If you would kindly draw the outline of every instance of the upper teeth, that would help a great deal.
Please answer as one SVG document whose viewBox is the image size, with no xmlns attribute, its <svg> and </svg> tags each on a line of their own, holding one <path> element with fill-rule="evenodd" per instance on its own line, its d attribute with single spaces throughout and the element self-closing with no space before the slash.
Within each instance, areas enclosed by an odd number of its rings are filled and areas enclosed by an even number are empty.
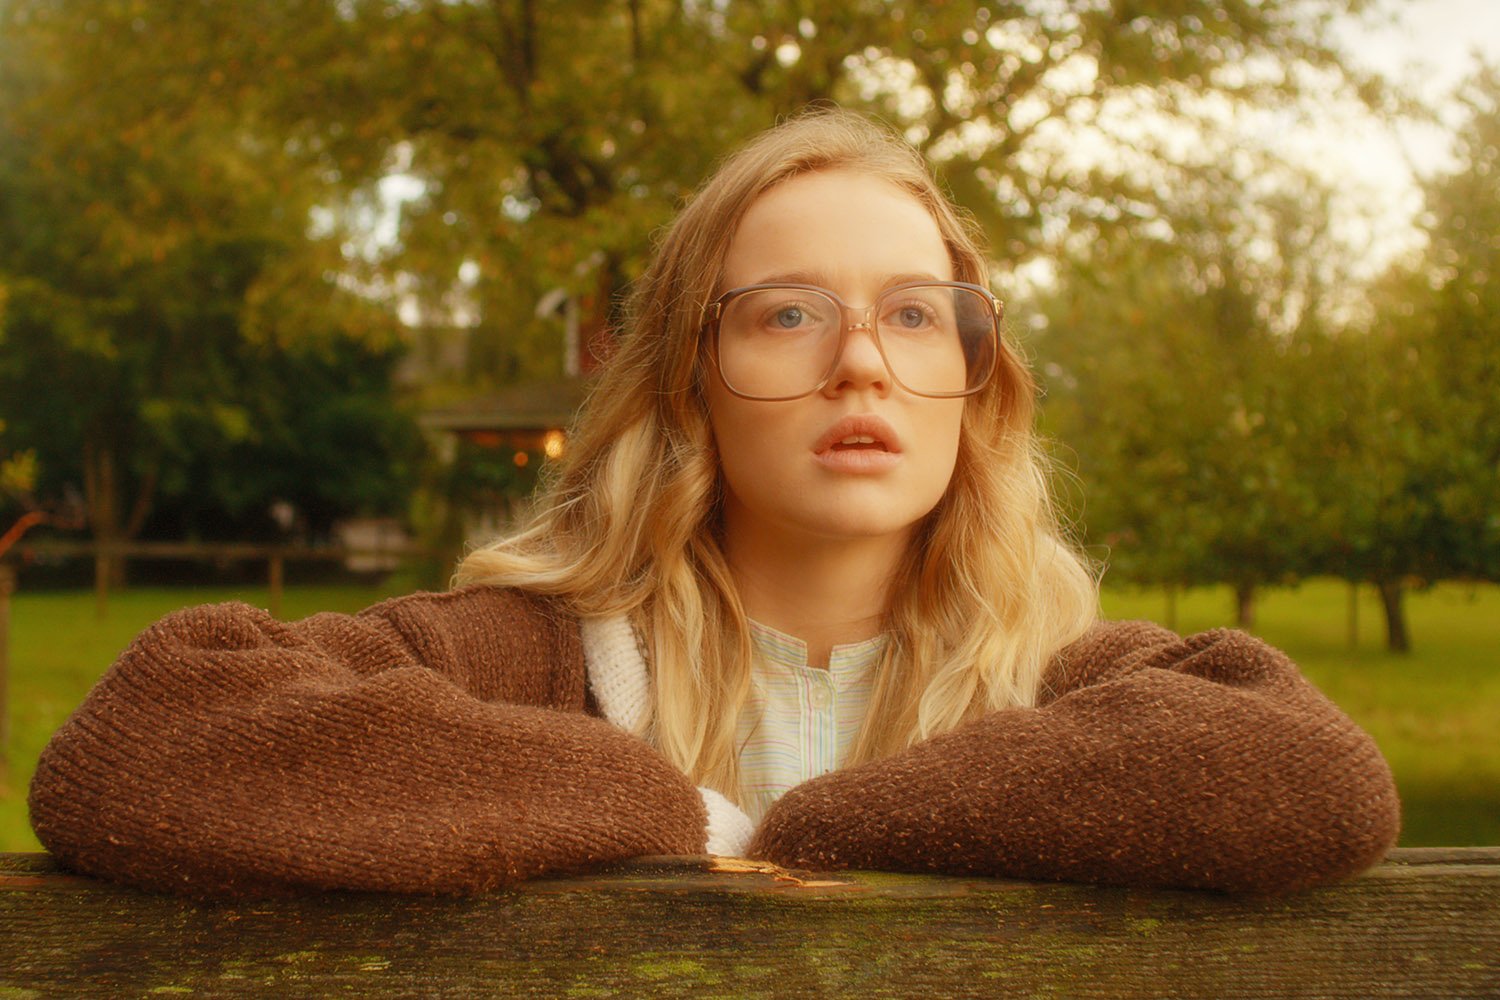
<svg viewBox="0 0 1500 1000">
<path fill-rule="evenodd" d="M 841 440 L 841 444 L 849 445 L 856 444 L 871 444 L 876 443 L 876 439 L 871 436 L 861 435 L 847 437 Z"/>
</svg>

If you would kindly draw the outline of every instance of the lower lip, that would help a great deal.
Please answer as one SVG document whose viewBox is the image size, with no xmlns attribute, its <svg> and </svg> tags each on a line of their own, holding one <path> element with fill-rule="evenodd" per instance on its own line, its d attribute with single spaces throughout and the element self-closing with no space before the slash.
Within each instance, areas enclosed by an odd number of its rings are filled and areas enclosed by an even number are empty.
<svg viewBox="0 0 1500 1000">
<path fill-rule="evenodd" d="M 816 462 L 824 468 L 834 472 L 849 474 L 875 474 L 892 470 L 900 461 L 900 454 L 879 449 L 843 448 L 831 448 L 814 454 Z"/>
</svg>

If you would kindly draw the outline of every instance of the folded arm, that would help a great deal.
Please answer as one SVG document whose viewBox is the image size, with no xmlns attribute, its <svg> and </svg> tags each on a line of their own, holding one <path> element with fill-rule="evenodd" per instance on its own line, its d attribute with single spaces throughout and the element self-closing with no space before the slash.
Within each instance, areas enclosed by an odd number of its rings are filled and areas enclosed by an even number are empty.
<svg viewBox="0 0 1500 1000">
<path fill-rule="evenodd" d="M 1349 875 L 1376 863 L 1396 840 L 1400 809 L 1390 771 L 1373 741 L 1303 678 L 1284 654 L 1243 633 L 1223 629 L 1184 638 L 1144 622 L 1103 624 L 1061 654 L 1048 673 L 1049 691 L 1039 708 L 1000 710 L 893 757 L 827 775 L 794 788 L 770 810 L 750 847 L 750 855 L 808 868 L 888 868 L 1126 884 L 1264 891 L 1288 890 Z"/>
<path fill-rule="evenodd" d="M 307 887 L 469 893 L 530 876 L 648 853 L 696 853 L 703 849 L 706 812 L 692 784 L 643 742 L 586 713 L 576 627 L 534 598 L 489 587 L 463 592 L 402 598 L 355 616 L 321 615 L 287 625 L 244 605 L 204 606 L 173 614 L 139 636 L 44 750 L 31 790 L 32 822 L 42 843 L 70 868 L 146 887 L 196 895 L 262 894 Z"/>
</svg>

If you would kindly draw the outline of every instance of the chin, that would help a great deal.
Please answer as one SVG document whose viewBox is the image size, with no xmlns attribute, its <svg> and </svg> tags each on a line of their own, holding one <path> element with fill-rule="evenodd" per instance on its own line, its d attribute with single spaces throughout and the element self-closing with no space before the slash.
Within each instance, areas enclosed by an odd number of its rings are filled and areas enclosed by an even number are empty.
<svg viewBox="0 0 1500 1000">
<path fill-rule="evenodd" d="M 852 542 L 863 540 L 909 535 L 917 528 L 930 511 L 911 511 L 909 516 L 892 512 L 889 508 L 867 511 L 843 509 L 821 518 L 809 519 L 805 524 L 810 533 L 832 540 L 840 539 Z"/>
</svg>

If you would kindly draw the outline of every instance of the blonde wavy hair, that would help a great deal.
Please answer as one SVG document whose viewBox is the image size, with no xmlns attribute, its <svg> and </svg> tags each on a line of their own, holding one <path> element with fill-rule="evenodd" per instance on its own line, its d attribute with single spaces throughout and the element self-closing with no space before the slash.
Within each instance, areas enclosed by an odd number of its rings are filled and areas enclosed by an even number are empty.
<svg viewBox="0 0 1500 1000">
<path fill-rule="evenodd" d="M 458 568 L 454 583 L 506 585 L 563 597 L 580 616 L 627 615 L 642 639 L 653 682 L 653 713 L 641 734 L 693 779 L 740 802 L 735 724 L 750 685 L 751 645 L 747 621 L 721 547 L 721 471 L 705 403 L 704 381 L 714 376 L 702 343 L 702 306 L 721 292 L 722 266 L 740 218 L 759 195 L 793 176 L 820 170 L 856 170 L 886 179 L 908 192 L 930 211 L 951 254 L 956 279 L 987 285 L 987 266 L 973 227 L 940 192 L 920 154 L 889 130 L 849 111 L 822 109 L 799 115 L 762 134 L 724 161 L 666 231 L 647 270 L 633 288 L 622 339 L 575 423 L 566 457 L 543 486 L 523 530 L 469 553 Z M 1098 608 L 1097 575 L 1059 529 L 1049 497 L 1046 462 L 1033 432 L 1036 386 L 1024 361 L 1007 345 L 993 381 L 965 403 L 956 469 L 946 494 L 921 525 L 893 584 L 885 625 L 890 639 L 850 764 L 886 756 L 991 710 L 1034 704 L 1048 658 L 1091 626 Z"/>
</svg>

